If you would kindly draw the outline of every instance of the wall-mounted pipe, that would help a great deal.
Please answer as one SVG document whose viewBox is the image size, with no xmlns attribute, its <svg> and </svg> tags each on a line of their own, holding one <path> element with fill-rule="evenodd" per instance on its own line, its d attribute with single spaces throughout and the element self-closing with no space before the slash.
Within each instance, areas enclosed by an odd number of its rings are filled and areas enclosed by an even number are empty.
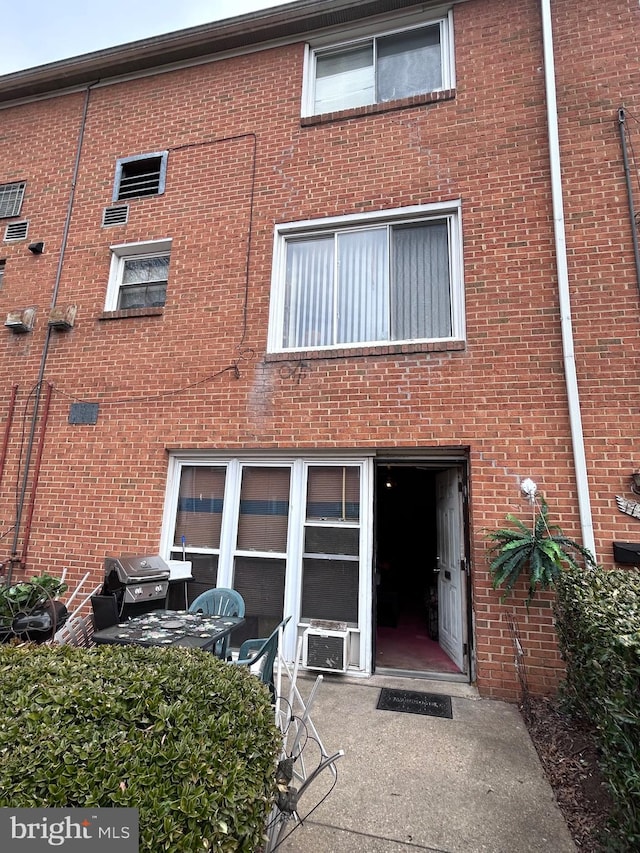
<svg viewBox="0 0 640 853">
<path fill-rule="evenodd" d="M 622 150 L 629 209 L 634 255 L 636 270 L 636 277 L 639 290 L 640 290 L 640 251 L 638 237 L 638 226 L 634 206 L 631 176 L 629 164 L 625 128 L 626 117 L 624 108 L 618 109 L 618 123 Z"/>
<path fill-rule="evenodd" d="M 595 545 L 580 406 L 575 359 L 570 298 L 560 158 L 559 133 L 557 111 L 555 65 L 550 0 L 541 0 L 542 27 L 547 114 L 556 263 L 559 295 L 565 379 L 567 393 L 582 542 L 596 559 Z"/>
<path fill-rule="evenodd" d="M 35 505 L 37 489 L 44 447 L 45 435 L 48 421 L 53 385 L 48 383 L 42 415 L 36 458 L 34 465 L 34 471 L 32 483 L 30 499 L 26 522 L 21 555 L 21 565 L 26 564 L 26 560 Z"/>
<path fill-rule="evenodd" d="M 2 447 L 0 454 L 0 483 L 2 482 L 7 453 L 8 445 L 15 407 L 18 388 L 17 384 L 13 386 L 6 419 Z"/>
<path fill-rule="evenodd" d="M 10 586 L 13 567 L 20 562 L 17 556 L 21 525 L 29 479 L 29 473 L 34 444 L 45 370 L 53 328 L 48 325 L 47 327 L 36 387 L 35 399 L 28 440 L 25 453 L 24 471 L 16 511 L 11 559 L 7 562 L 9 566 L 6 583 Z M 91 89 L 90 85 L 86 90 L 78 138 L 71 186 L 68 203 L 51 303 L 51 308 L 55 307 L 60 284 L 74 201 L 86 124 Z"/>
</svg>

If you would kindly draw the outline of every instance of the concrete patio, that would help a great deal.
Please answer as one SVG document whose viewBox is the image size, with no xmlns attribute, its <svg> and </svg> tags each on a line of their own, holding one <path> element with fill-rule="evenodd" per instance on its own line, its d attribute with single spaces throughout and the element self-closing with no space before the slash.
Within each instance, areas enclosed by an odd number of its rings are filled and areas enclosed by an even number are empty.
<svg viewBox="0 0 640 853">
<path fill-rule="evenodd" d="M 325 675 L 310 715 L 329 754 L 343 748 L 346 754 L 336 762 L 338 778 L 334 789 L 303 823 L 278 845 L 280 853 L 414 853 L 421 850 L 436 853 L 573 853 L 576 849 L 516 705 L 479 698 L 475 689 L 469 684 L 378 676 L 362 679 Z M 376 709 L 381 687 L 442 694 L 452 697 L 452 719 Z M 302 817 L 321 800 L 333 780 L 325 770 L 309 789 L 309 797 L 299 806 Z M 308 695 L 314 680 L 299 676 L 298 685 L 302 695 Z"/>
</svg>

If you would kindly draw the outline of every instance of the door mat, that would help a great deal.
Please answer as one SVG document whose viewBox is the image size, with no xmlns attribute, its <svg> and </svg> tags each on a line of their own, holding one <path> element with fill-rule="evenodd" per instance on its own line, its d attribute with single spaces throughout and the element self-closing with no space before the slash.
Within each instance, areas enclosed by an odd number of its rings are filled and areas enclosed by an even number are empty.
<svg viewBox="0 0 640 853">
<path fill-rule="evenodd" d="M 444 695 L 427 693 L 405 690 L 382 688 L 378 700 L 377 709 L 426 715 L 452 719 L 452 710 L 451 697 Z"/>
</svg>

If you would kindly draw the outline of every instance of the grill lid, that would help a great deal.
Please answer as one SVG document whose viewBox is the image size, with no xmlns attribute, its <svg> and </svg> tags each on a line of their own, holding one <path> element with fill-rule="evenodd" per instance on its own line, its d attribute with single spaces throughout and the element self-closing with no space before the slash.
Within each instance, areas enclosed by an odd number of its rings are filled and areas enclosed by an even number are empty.
<svg viewBox="0 0 640 853">
<path fill-rule="evenodd" d="M 104 562 L 105 576 L 111 586 L 116 578 L 121 584 L 126 585 L 150 581 L 168 580 L 170 573 L 170 569 L 167 563 L 158 555 L 146 555 L 142 556 L 130 555 L 122 555 L 118 557 L 107 557 Z"/>
</svg>

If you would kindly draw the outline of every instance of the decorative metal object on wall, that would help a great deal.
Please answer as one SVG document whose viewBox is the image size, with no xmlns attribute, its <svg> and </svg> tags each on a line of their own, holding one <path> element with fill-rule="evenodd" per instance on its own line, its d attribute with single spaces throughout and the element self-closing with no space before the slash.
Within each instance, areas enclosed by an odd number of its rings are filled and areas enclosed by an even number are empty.
<svg viewBox="0 0 640 853">
<path fill-rule="evenodd" d="M 620 511 L 635 518 L 640 519 L 640 503 L 638 502 L 628 500 L 620 496 L 616 496 L 616 502 Z"/>
</svg>

